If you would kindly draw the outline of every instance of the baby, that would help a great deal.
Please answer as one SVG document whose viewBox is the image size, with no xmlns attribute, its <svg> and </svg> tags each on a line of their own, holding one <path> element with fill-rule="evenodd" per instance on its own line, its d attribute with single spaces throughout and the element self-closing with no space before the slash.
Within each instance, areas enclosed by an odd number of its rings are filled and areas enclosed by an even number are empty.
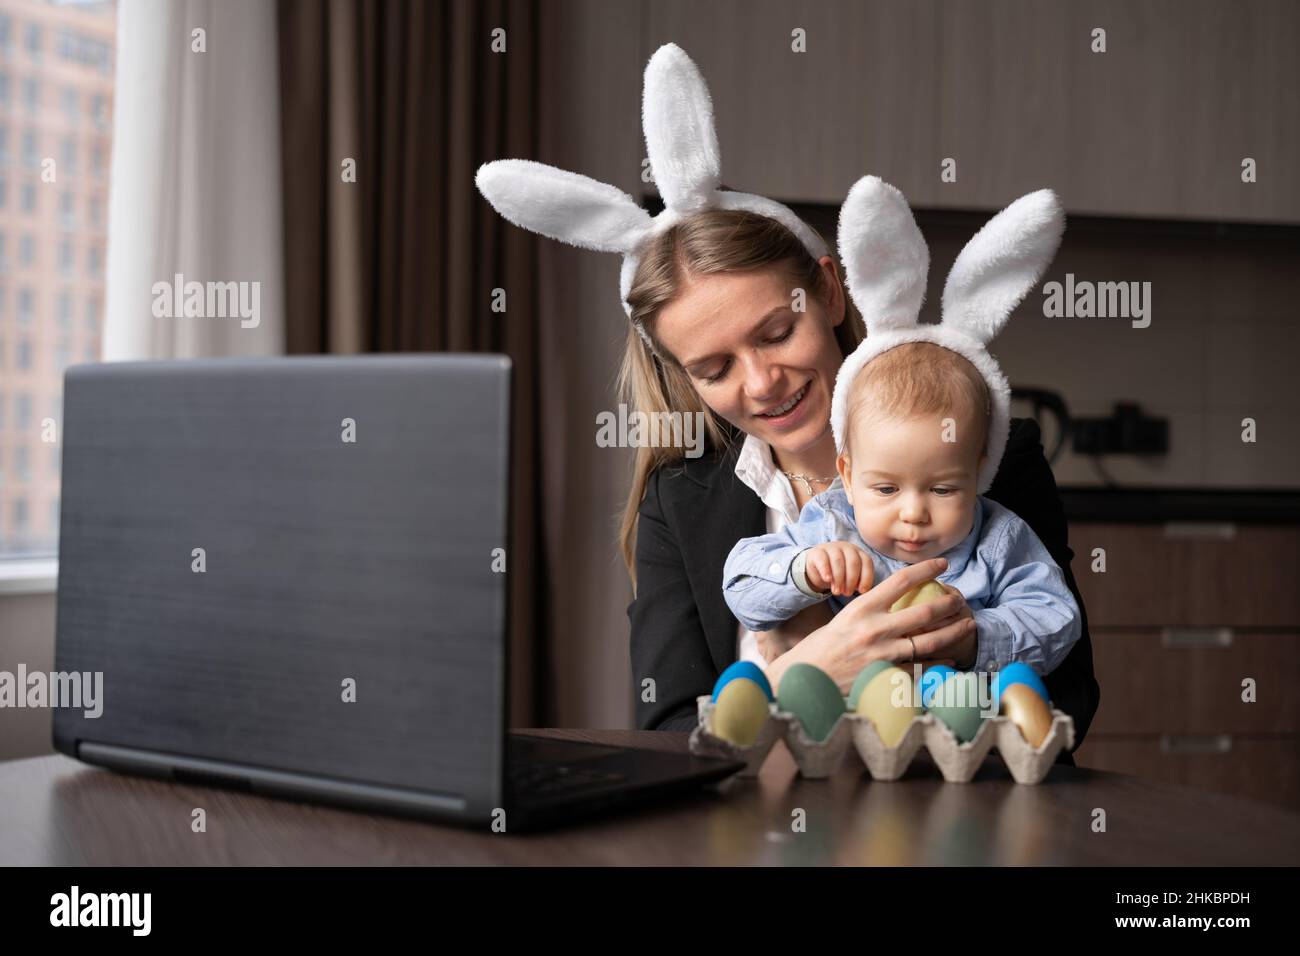
<svg viewBox="0 0 1300 956">
<path fill-rule="evenodd" d="M 977 493 L 977 475 L 985 462 L 990 423 L 989 389 L 984 378 L 965 357 L 931 342 L 910 342 L 888 349 L 866 363 L 849 385 L 843 445 L 837 460 L 838 479 L 803 508 L 798 521 L 774 533 L 743 539 L 732 550 L 724 567 L 724 597 L 738 620 L 752 631 L 769 630 L 811 604 L 826 600 L 837 613 L 849 600 L 906 565 L 943 555 L 949 564 L 937 580 L 961 592 L 977 624 L 977 654 L 973 669 L 989 671 L 1018 660 L 1044 675 L 1053 671 L 1064 659 L 1081 632 L 1080 612 L 1060 569 L 1029 526 L 1008 509 Z"/>
</svg>

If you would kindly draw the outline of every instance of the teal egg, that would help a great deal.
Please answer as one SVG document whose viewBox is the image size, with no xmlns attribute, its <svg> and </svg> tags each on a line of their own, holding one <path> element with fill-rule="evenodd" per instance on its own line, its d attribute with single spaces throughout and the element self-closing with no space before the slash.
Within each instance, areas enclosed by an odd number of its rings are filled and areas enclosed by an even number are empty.
<svg viewBox="0 0 1300 956">
<path fill-rule="evenodd" d="M 928 708 L 930 699 L 935 691 L 949 675 L 959 673 L 954 669 L 946 665 L 941 664 L 925 668 L 920 679 L 919 685 L 922 705 Z"/>
<path fill-rule="evenodd" d="M 987 718 L 983 715 L 978 693 L 978 676 L 972 672 L 950 674 L 940 687 L 933 689 L 926 709 L 947 726 L 962 743 L 972 741 Z"/>
<path fill-rule="evenodd" d="M 815 741 L 825 740 L 830 734 L 839 718 L 845 713 L 845 700 L 836 684 L 825 672 L 811 664 L 797 662 L 787 669 L 780 682 L 777 701 L 779 709 L 795 715 L 800 721 L 808 737 Z"/>
<path fill-rule="evenodd" d="M 852 685 L 848 699 L 847 706 L 849 710 L 857 710 L 859 699 L 862 691 L 878 673 L 892 666 L 888 661 L 878 660 L 866 666 L 859 674 Z"/>
</svg>

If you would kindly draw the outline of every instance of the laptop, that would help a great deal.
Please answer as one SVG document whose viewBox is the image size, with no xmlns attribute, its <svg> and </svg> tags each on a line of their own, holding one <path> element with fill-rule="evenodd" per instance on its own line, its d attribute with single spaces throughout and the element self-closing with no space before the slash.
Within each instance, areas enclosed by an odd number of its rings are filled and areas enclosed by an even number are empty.
<svg viewBox="0 0 1300 956">
<path fill-rule="evenodd" d="M 66 371 L 55 670 L 102 675 L 102 713 L 55 707 L 54 746 L 74 758 L 120 771 L 511 831 L 547 826 L 621 805 L 661 800 L 712 785 L 742 768 L 741 762 L 507 733 L 508 530 L 511 364 L 504 355 L 402 355 L 181 360 L 80 365 Z"/>
</svg>

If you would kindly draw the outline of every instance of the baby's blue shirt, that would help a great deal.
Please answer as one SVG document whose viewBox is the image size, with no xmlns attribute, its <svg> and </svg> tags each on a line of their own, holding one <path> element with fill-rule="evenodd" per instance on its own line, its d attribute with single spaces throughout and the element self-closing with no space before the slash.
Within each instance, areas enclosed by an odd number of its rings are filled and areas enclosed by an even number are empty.
<svg viewBox="0 0 1300 956">
<path fill-rule="evenodd" d="M 992 671 L 1013 661 L 1025 662 L 1041 675 L 1055 670 L 1081 635 L 1081 614 L 1058 565 L 1029 526 L 1009 509 L 983 496 L 978 496 L 971 530 L 962 541 L 942 554 L 949 566 L 937 579 L 961 591 L 977 622 L 978 651 L 974 670 Z M 867 544 L 856 528 L 854 513 L 839 481 L 827 491 L 813 498 L 803 508 L 797 522 L 773 533 L 742 539 L 733 548 L 724 566 L 723 596 L 737 619 L 751 631 L 770 630 L 805 607 L 826 599 L 836 614 L 854 597 L 807 595 L 795 583 L 790 569 L 796 556 L 810 547 L 832 541 L 849 542 L 871 555 L 876 584 L 909 564 L 882 554 Z"/>
</svg>

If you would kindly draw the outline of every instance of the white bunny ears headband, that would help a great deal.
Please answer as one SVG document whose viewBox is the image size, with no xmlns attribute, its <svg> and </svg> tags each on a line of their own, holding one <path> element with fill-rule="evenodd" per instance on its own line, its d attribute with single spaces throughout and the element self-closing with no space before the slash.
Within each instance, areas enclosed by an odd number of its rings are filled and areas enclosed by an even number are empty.
<svg viewBox="0 0 1300 956">
<path fill-rule="evenodd" d="M 867 363 L 889 349 L 909 342 L 930 342 L 960 354 L 973 364 L 988 384 L 991 402 L 986 461 L 979 472 L 977 493 L 984 494 L 992 484 L 1003 454 L 1009 431 L 1010 388 L 1000 368 L 985 347 L 1006 323 L 1011 313 L 1037 283 L 1054 256 L 1064 231 L 1064 214 L 1053 190 L 1043 189 L 1019 198 L 987 223 L 963 248 L 949 273 L 943 293 L 941 323 L 920 325 L 918 318 L 925 291 L 929 260 L 928 248 L 900 191 L 871 175 L 855 183 L 840 211 L 838 242 L 850 294 L 863 317 L 869 333 L 839 369 L 832 398 L 831 421 L 837 451 L 844 450 L 848 396 L 852 382 Z"/>
<path fill-rule="evenodd" d="M 639 260 L 637 250 L 647 238 L 661 233 L 687 214 L 710 208 L 745 210 L 775 219 L 788 228 L 817 260 L 829 252 L 822 238 L 786 206 L 757 195 L 721 190 L 720 157 L 709 91 L 695 63 L 675 44 L 665 44 L 653 54 L 644 73 L 643 126 L 652 174 L 666 208 L 653 218 L 623 191 L 585 176 L 528 160 L 500 160 L 481 165 L 474 179 L 479 190 L 501 216 L 519 227 L 586 249 L 623 254 L 619 293 L 626 313 L 631 314 L 627 299 Z M 636 329 L 649 347 L 649 338 L 638 322 Z"/>
</svg>

